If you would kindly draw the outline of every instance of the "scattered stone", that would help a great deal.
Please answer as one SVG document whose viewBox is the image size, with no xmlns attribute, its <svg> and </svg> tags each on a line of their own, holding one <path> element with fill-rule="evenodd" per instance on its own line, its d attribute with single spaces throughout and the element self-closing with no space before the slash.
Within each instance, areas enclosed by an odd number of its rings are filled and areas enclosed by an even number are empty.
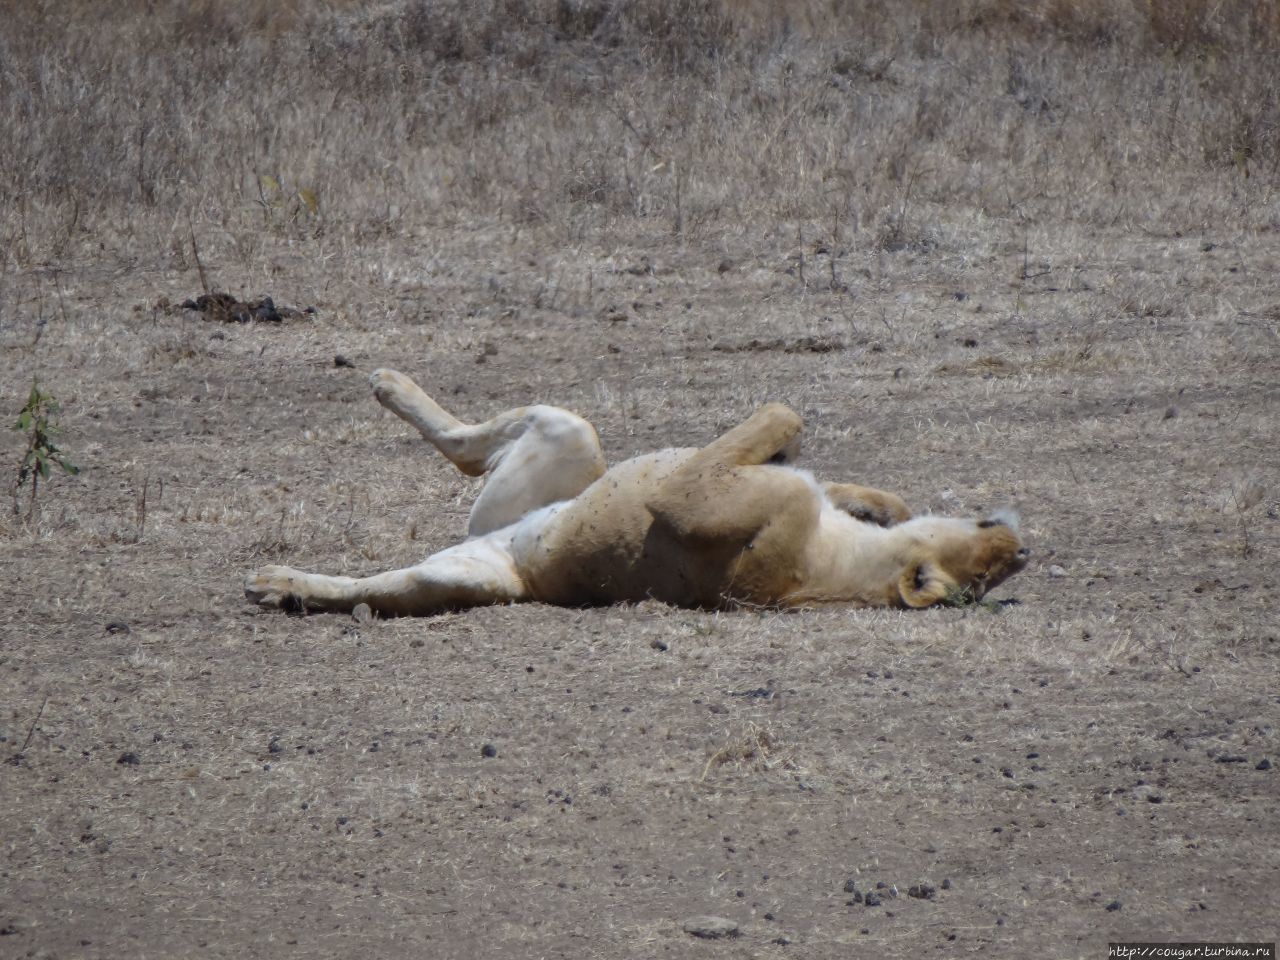
<svg viewBox="0 0 1280 960">
<path fill-rule="evenodd" d="M 854 893 L 858 892 L 856 879 L 852 878 L 846 880 L 843 887 L 844 893 Z"/>
<path fill-rule="evenodd" d="M 1216 762 L 1225 764 L 1232 763 L 1243 763 L 1247 761 L 1247 757 L 1240 755 L 1221 754 L 1215 758 Z"/>
<path fill-rule="evenodd" d="M 933 900 L 936 896 L 936 889 L 932 884 L 922 883 L 923 884 L 912 885 L 908 890 L 908 896 L 917 899 Z"/>
<path fill-rule="evenodd" d="M 695 937 L 706 939 L 718 939 L 738 936 L 739 926 L 736 922 L 725 918 L 707 915 L 695 917 L 686 920 L 683 925 L 683 931 Z"/>
<path fill-rule="evenodd" d="M 865 907 L 877 907 L 882 905 L 882 899 L 880 895 L 869 891 L 864 898 Z"/>
<path fill-rule="evenodd" d="M 117 764 L 133 766 L 140 764 L 140 759 L 135 752 L 130 751 L 122 754 L 117 760 Z"/>
<path fill-rule="evenodd" d="M 1164 802 L 1164 796 L 1155 788 L 1146 784 L 1140 784 L 1134 787 L 1134 795 L 1136 799 L 1145 800 L 1150 803 L 1157 804 Z"/>
<path fill-rule="evenodd" d="M 1255 769 L 1259 771 L 1266 771 L 1272 769 L 1272 763 L 1268 758 L 1264 758 L 1258 762 Z"/>
<path fill-rule="evenodd" d="M 1049 577 L 1055 579 L 1067 577 L 1067 571 L 1062 566 L 1055 564 L 1049 566 L 1047 572 Z"/>
<path fill-rule="evenodd" d="M 1169 406 L 1165 411 L 1163 415 L 1163 420 L 1168 420 L 1178 418 L 1179 412 L 1176 406 Z"/>
<path fill-rule="evenodd" d="M 283 748 L 278 739 L 274 737 L 270 739 L 268 746 L 268 752 L 272 754 L 277 754 L 283 752 Z"/>
<path fill-rule="evenodd" d="M 949 890 L 952 886 L 952 882 L 949 878 L 945 878 L 941 884 L 941 889 L 945 890 Z"/>
<path fill-rule="evenodd" d="M 119 621 L 113 621 L 109 622 L 105 625 L 105 629 L 108 634 L 129 634 L 131 631 L 127 622 L 121 620 Z"/>
<path fill-rule="evenodd" d="M 774 944 L 782 946 L 786 946 L 790 944 L 791 940 L 784 936 L 779 936 L 770 941 Z"/>
<path fill-rule="evenodd" d="M 349 368 L 355 368 L 356 364 L 344 355 L 340 354 L 335 355 L 333 363 L 335 368 L 340 368 L 344 367 Z"/>
<path fill-rule="evenodd" d="M 352 609 L 352 617 L 355 622 L 362 625 L 369 624 L 373 619 L 373 614 L 369 605 L 365 603 L 359 603 Z"/>
<path fill-rule="evenodd" d="M 651 648 L 661 652 L 665 652 L 669 650 L 669 646 L 665 641 L 655 638 L 650 641 Z"/>
<path fill-rule="evenodd" d="M 1121 901 L 1117 899 L 1108 904 L 1105 909 L 1109 912 L 1115 912 L 1121 910 L 1123 905 Z"/>
<path fill-rule="evenodd" d="M 497 756 L 497 747 L 492 743 L 485 743 L 481 748 L 481 755 L 485 758 L 492 758 Z"/>
</svg>

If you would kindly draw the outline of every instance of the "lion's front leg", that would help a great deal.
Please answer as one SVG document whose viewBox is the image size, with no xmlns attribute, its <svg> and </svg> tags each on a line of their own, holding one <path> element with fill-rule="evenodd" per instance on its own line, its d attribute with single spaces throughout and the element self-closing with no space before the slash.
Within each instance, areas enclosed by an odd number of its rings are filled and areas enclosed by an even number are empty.
<svg viewBox="0 0 1280 960">
<path fill-rule="evenodd" d="M 822 488 L 832 505 L 859 520 L 885 527 L 890 527 L 911 519 L 912 511 L 900 497 L 892 493 L 855 484 L 825 483 Z"/>
<path fill-rule="evenodd" d="M 507 542 L 483 536 L 434 555 L 416 566 L 363 578 L 310 574 L 285 566 L 270 565 L 247 575 L 244 592 L 249 600 L 260 605 L 294 611 L 349 612 L 360 603 L 368 604 L 373 612 L 386 616 L 418 616 L 478 606 L 515 602 L 528 599 L 528 590 L 515 570 Z"/>
</svg>

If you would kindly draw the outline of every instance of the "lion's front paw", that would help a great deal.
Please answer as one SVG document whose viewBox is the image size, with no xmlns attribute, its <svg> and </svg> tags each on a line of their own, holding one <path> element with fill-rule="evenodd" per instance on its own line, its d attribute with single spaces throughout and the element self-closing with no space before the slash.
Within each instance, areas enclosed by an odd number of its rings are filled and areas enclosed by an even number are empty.
<svg viewBox="0 0 1280 960">
<path fill-rule="evenodd" d="M 895 495 L 881 492 L 873 495 L 865 495 L 860 500 L 845 507 L 848 512 L 857 519 L 883 527 L 890 527 L 910 519 L 912 515 L 905 502 Z"/>
<path fill-rule="evenodd" d="M 301 609 L 303 597 L 303 582 L 306 574 L 285 566 L 269 565 L 247 575 L 243 585 L 247 599 L 262 606 L 291 610 Z"/>
</svg>

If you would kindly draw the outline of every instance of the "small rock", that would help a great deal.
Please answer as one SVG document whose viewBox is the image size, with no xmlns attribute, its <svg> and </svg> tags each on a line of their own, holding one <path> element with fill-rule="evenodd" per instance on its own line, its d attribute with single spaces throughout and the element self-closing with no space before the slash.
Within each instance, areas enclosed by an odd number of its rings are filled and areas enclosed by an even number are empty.
<svg viewBox="0 0 1280 960">
<path fill-rule="evenodd" d="M 1166 420 L 1177 418 L 1179 413 L 1178 409 L 1174 406 L 1169 406 L 1165 411 L 1163 415 L 1163 419 Z"/>
<path fill-rule="evenodd" d="M 130 751 L 124 753 L 118 758 L 117 763 L 123 765 L 137 765 L 140 763 L 140 759 L 136 753 Z"/>
<path fill-rule="evenodd" d="M 936 898 L 936 889 L 932 884 L 922 883 L 923 884 L 912 885 L 908 891 L 908 896 L 912 898 L 931 900 Z"/>
<path fill-rule="evenodd" d="M 941 885 L 941 889 L 946 890 L 951 890 L 952 882 L 948 877 L 942 881 Z"/>
<path fill-rule="evenodd" d="M 492 743 L 485 743 L 481 748 L 481 755 L 485 758 L 492 758 L 497 756 L 497 747 Z"/>
<path fill-rule="evenodd" d="M 1122 909 L 1122 902 L 1117 899 L 1108 904 L 1105 909 L 1109 912 L 1115 912 Z"/>
<path fill-rule="evenodd" d="M 650 646 L 651 648 L 661 652 L 665 652 L 669 650 L 669 646 L 665 641 L 655 638 L 650 641 Z"/>
<path fill-rule="evenodd" d="M 851 878 L 846 880 L 843 887 L 844 893 L 853 893 L 857 892 L 857 882 L 855 878 Z"/>
<path fill-rule="evenodd" d="M 869 892 L 865 894 L 864 901 L 866 907 L 878 907 L 883 903 L 882 898 L 876 893 Z"/>
<path fill-rule="evenodd" d="M 1047 572 L 1049 577 L 1056 579 L 1067 577 L 1067 571 L 1062 566 L 1055 564 L 1049 566 Z"/>
<path fill-rule="evenodd" d="M 1256 770 L 1261 771 L 1266 771 L 1272 769 L 1272 763 L 1268 758 L 1264 758 L 1259 761 L 1255 767 Z"/>
<path fill-rule="evenodd" d="M 698 916 L 686 920 L 683 925 L 683 931 L 693 936 L 706 939 L 717 939 L 738 936 L 739 926 L 736 922 L 725 918 L 713 916 Z"/>
<path fill-rule="evenodd" d="M 349 368 L 355 368 L 356 364 L 346 356 L 338 353 L 334 358 L 333 362 L 335 368 L 340 368 L 344 367 Z"/>
<path fill-rule="evenodd" d="M 280 743 L 278 738 L 271 738 L 268 745 L 268 751 L 272 754 L 277 754 L 282 752 L 283 748 Z"/>
<path fill-rule="evenodd" d="M 370 623 L 373 619 L 373 614 L 370 606 L 366 603 L 359 603 L 352 609 L 352 617 L 355 622 L 362 625 Z"/>
<path fill-rule="evenodd" d="M 1157 804 L 1164 802 L 1164 796 L 1158 789 L 1146 784 L 1139 784 L 1134 787 L 1133 793 L 1135 798 L 1141 800 L 1145 800 L 1150 803 Z"/>
<path fill-rule="evenodd" d="M 106 632 L 110 634 L 129 634 L 131 631 L 129 625 L 123 621 L 114 621 L 106 623 L 105 628 Z"/>
</svg>

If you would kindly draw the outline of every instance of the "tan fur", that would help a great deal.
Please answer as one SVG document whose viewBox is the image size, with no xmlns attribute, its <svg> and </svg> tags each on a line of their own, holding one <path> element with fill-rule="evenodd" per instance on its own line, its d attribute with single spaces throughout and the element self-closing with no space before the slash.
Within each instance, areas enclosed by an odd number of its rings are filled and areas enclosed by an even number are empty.
<svg viewBox="0 0 1280 960">
<path fill-rule="evenodd" d="M 925 607 L 956 595 L 976 599 L 1026 565 L 1027 557 L 1011 515 L 980 521 L 925 516 L 912 519 L 905 503 L 893 494 L 851 484 L 820 484 L 807 473 L 779 463 L 797 450 L 802 420 L 784 405 L 772 404 L 701 449 L 671 449 L 626 461 L 606 471 L 594 428 L 570 412 L 547 406 L 518 408 L 474 427 L 452 418 L 403 374 L 380 369 L 372 377 L 376 397 L 468 473 L 490 475 L 472 513 L 469 539 L 410 568 L 361 579 L 320 576 L 273 565 L 249 575 L 245 587 L 248 598 L 265 605 L 347 611 L 362 601 L 385 615 L 413 615 L 484 604 L 531 600 L 566 605 L 600 604 L 655 599 L 687 607 L 786 606 L 839 603 L 861 606 Z"/>
</svg>

